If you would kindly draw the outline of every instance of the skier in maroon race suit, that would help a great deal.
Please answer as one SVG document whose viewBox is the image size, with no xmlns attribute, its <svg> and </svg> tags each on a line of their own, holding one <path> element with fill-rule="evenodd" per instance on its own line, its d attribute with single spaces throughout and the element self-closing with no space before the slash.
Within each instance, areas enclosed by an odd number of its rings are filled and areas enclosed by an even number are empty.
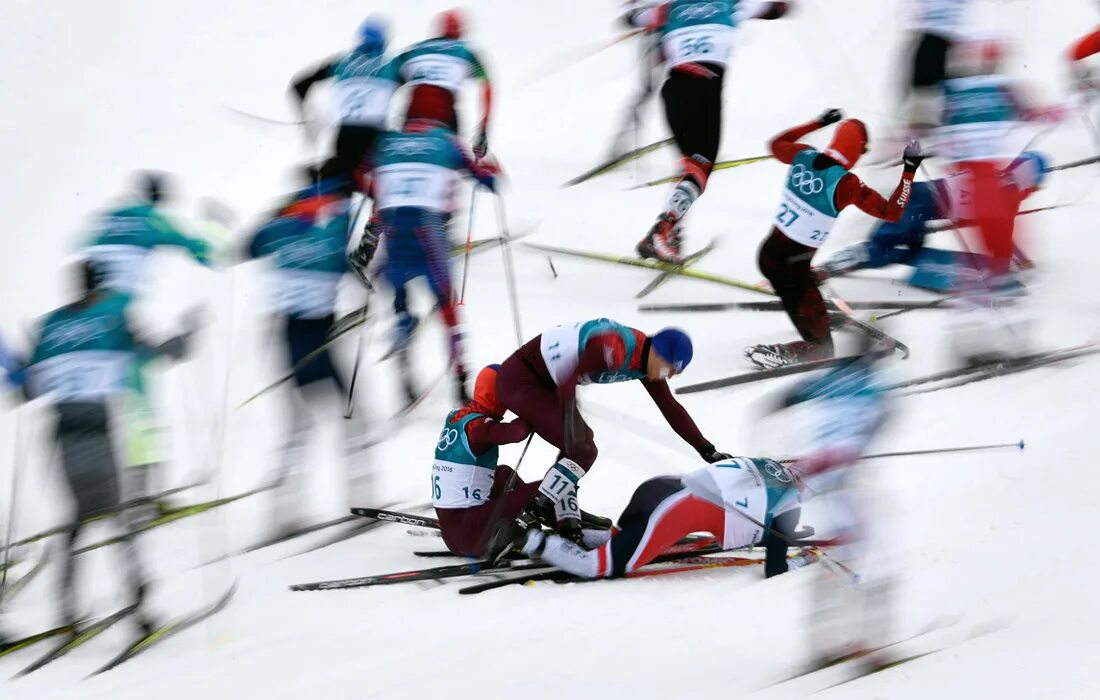
<svg viewBox="0 0 1100 700">
<path fill-rule="evenodd" d="M 560 450 L 558 461 L 545 474 L 529 510 L 544 523 L 576 542 L 582 539 L 576 484 L 596 461 L 597 451 L 592 432 L 579 413 L 576 400 L 576 385 L 639 380 L 672 428 L 709 463 L 728 458 L 705 438 L 683 406 L 674 398 L 666 380 L 683 371 L 693 356 L 691 340 L 681 329 L 667 328 L 652 336 L 607 319 L 596 319 L 552 328 L 529 341 L 502 363 L 497 379 L 497 393 L 502 405 L 524 420 L 539 436 Z"/>
</svg>

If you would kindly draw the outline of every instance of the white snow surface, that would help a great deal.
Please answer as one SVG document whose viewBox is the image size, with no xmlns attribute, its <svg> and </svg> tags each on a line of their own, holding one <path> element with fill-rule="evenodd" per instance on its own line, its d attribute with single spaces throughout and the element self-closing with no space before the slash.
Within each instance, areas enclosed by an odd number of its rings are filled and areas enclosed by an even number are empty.
<svg viewBox="0 0 1100 700">
<path fill-rule="evenodd" d="M 459 598 L 456 584 L 293 594 L 287 584 L 431 566 L 411 552 L 441 545 L 391 524 L 313 554 L 288 558 L 306 540 L 197 570 L 195 565 L 259 539 L 269 529 L 269 497 L 259 497 L 160 529 L 140 541 L 158 582 L 153 608 L 166 619 L 212 599 L 236 576 L 241 589 L 226 612 L 102 676 L 81 680 L 124 645 L 131 630 L 124 624 L 26 679 L 0 682 L 2 698 L 418 698 L 427 696 L 557 698 L 798 696 L 798 689 L 765 687 L 806 659 L 807 571 L 765 581 L 757 570 L 727 570 L 592 585 L 515 587 Z M 293 72 L 346 46 L 369 7 L 346 0 L 313 3 L 279 0 L 160 2 L 10 0 L 0 5 L 0 105 L 9 273 L 0 278 L 0 328 L 18 343 L 31 320 L 66 299 L 61 266 L 100 207 L 120 192 L 135 168 L 158 168 L 178 174 L 181 190 L 172 212 L 192 222 L 201 196 L 221 198 L 241 215 L 238 238 L 290 184 L 289 167 L 311 154 L 297 130 L 241 118 L 225 105 L 287 119 L 286 86 Z M 876 448 L 894 450 L 1027 440 L 1027 450 L 882 460 L 867 468 L 880 494 L 877 520 L 898 580 L 896 635 L 910 634 L 941 615 L 962 615 L 964 624 L 1004 623 L 997 633 L 833 690 L 832 697 L 1096 697 L 1098 690 L 1095 530 L 1096 442 L 1090 434 L 1100 383 L 1095 361 L 1085 360 L 897 402 L 897 413 Z M 614 34 L 615 0 L 471 1 L 471 37 L 482 48 L 497 87 L 491 141 L 508 175 L 505 195 L 512 228 L 542 243 L 628 254 L 663 202 L 664 188 L 626 190 L 632 184 L 674 171 L 672 151 L 575 188 L 559 184 L 602 159 L 636 81 L 634 46 L 625 43 L 582 58 Z M 213 317 L 198 357 L 163 376 L 156 394 L 171 424 L 174 485 L 220 463 L 220 478 L 187 498 L 208 498 L 252 488 L 273 473 L 285 418 L 281 392 L 238 411 L 233 407 L 280 372 L 261 264 L 208 272 L 171 253 L 157 256 L 143 318 L 162 333 L 196 299 L 211 304 Z M 759 155 L 773 133 L 836 105 L 869 122 L 874 139 L 894 122 L 904 8 L 902 0 L 801 0 L 789 20 L 744 26 L 726 83 L 722 158 Z M 514 246 L 524 338 L 555 324 L 603 315 L 651 331 L 673 323 L 691 331 L 697 352 L 683 383 L 745 371 L 740 351 L 745 344 L 795 339 L 780 313 L 641 314 L 633 297 L 651 272 L 558 257 L 554 279 L 544 256 Z M 1058 347 L 1095 339 L 1097 330 L 1095 224 L 1100 208 L 1094 168 L 1057 173 L 1033 203 L 1073 203 L 1028 219 L 1025 243 L 1039 265 L 1037 347 Z M 585 509 L 617 515 L 641 480 L 700 467 L 700 459 L 667 428 L 637 385 L 583 388 L 581 396 L 601 453 L 580 494 Z M 689 249 L 719 236 L 719 247 L 700 267 L 754 283 L 759 277 L 754 258 L 778 200 L 784 168 L 763 163 L 717 173 L 688 220 Z M 1013 72 L 1033 86 L 1037 100 L 1064 101 L 1064 49 L 1098 19 L 1087 0 L 974 2 L 975 21 L 1017 40 Z M 39 407 L 0 414 L 0 471 L 6 527 L 13 464 L 18 466 L 15 536 L 62 522 L 68 507 Z M 427 497 L 430 456 L 451 396 L 442 386 L 372 456 L 381 478 L 377 501 L 411 505 Z M 759 419 L 764 401 L 786 384 L 783 380 L 683 398 L 702 430 L 722 450 L 751 456 L 788 450 Z M 501 258 L 495 250 L 473 258 L 464 313 L 471 367 L 502 360 L 515 346 Z M 941 311 L 906 314 L 889 329 L 913 348 L 912 358 L 891 370 L 902 378 L 949 366 Z M 341 514 L 334 427 L 322 426 L 310 490 L 312 515 L 319 519 Z M 4 626 L 27 634 L 53 622 L 56 563 L 5 611 Z M 101 615 L 119 603 L 116 553 L 102 549 L 81 562 L 81 600 Z M 379 422 L 399 404 L 393 366 L 371 363 L 360 378 L 360 407 Z M 393 50 L 421 38 L 443 1 L 411 0 L 388 5 Z M 837 281 L 835 290 L 846 299 L 931 298 L 882 273 Z M 649 298 L 653 302 L 763 299 L 738 290 L 677 278 Z M 1076 116 L 1039 142 L 1057 163 L 1093 155 L 1096 149 Z M 435 321 L 417 351 L 426 379 L 441 370 L 443 339 Z M 847 212 L 824 252 L 864 236 L 871 221 Z M 539 478 L 555 452 L 537 439 L 520 470 L 525 479 Z M 479 194 L 474 237 L 497 235 L 490 198 Z M 46 647 L 0 659 L 0 676 L 11 676 Z M 884 192 L 897 180 L 895 169 L 863 173 Z M 369 356 L 381 355 L 388 319 L 372 331 Z M 653 106 L 646 141 L 664 136 L 664 120 Z M 214 460 L 215 425 L 225 421 L 224 456 Z M 472 89 L 463 104 L 467 126 L 478 108 Z M 356 344 L 350 338 L 339 349 L 349 364 Z M 515 463 L 519 446 L 502 450 L 502 462 Z M 414 301 L 426 312 L 431 302 L 423 289 Z M 109 534 L 94 526 L 85 542 Z"/>
</svg>

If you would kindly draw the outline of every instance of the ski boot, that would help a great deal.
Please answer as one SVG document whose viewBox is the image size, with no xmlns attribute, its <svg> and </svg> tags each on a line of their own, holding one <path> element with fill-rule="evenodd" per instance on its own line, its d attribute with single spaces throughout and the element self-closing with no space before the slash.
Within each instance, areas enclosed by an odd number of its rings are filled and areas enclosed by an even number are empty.
<svg viewBox="0 0 1100 700">
<path fill-rule="evenodd" d="M 394 351 L 397 352 L 407 349 L 411 341 L 412 336 L 417 328 L 419 321 L 417 317 L 407 312 L 401 312 L 398 316 L 396 325 L 394 331 Z"/>
<path fill-rule="evenodd" d="M 832 357 L 832 349 L 823 344 L 809 341 L 796 341 L 791 343 L 771 344 L 762 344 L 748 347 L 744 351 L 744 355 L 752 364 L 761 369 L 772 369 L 785 366 Z"/>
<path fill-rule="evenodd" d="M 660 215 L 647 234 L 636 246 L 636 252 L 642 259 L 652 259 L 673 264 L 683 264 L 683 259 L 681 255 L 681 233 L 676 219 L 670 213 L 666 212 Z"/>
<path fill-rule="evenodd" d="M 527 506 L 521 518 L 530 527 L 546 527 L 554 531 L 562 537 L 582 546 L 584 545 L 584 536 L 580 519 L 573 517 L 557 520 L 554 503 L 542 493 L 536 493 Z"/>
</svg>

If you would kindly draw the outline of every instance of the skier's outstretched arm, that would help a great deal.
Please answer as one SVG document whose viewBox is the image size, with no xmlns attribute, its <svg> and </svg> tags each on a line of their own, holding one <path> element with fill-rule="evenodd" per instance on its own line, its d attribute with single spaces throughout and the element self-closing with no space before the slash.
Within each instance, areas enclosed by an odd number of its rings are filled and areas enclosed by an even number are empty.
<svg viewBox="0 0 1100 700">
<path fill-rule="evenodd" d="M 651 381 L 643 379 L 641 382 L 658 408 L 672 429 L 686 442 L 699 452 L 705 461 L 711 462 L 727 459 L 729 455 L 717 451 L 712 443 L 705 438 L 694 421 L 686 410 L 675 398 L 666 380 Z"/>
<path fill-rule="evenodd" d="M 289 88 L 289 92 L 296 101 L 296 105 L 300 109 L 313 85 L 318 82 L 333 77 L 335 68 L 339 59 L 334 57 L 311 69 L 307 69 L 294 77 Z"/>
<path fill-rule="evenodd" d="M 498 422 L 487 417 L 470 422 L 467 426 L 466 431 L 471 450 L 477 455 L 481 455 L 493 447 L 521 442 L 531 434 L 532 429 L 526 422 L 519 418 L 510 422 Z"/>
<path fill-rule="evenodd" d="M 895 223 L 902 217 L 911 195 L 914 176 L 917 169 L 925 157 L 918 142 L 913 141 L 906 147 L 903 159 L 904 166 L 901 178 L 893 193 L 887 199 L 864 183 L 855 175 L 849 172 L 838 184 L 835 196 L 835 204 L 839 210 L 849 205 L 854 205 L 862 211 L 879 219 Z"/>
<path fill-rule="evenodd" d="M 828 109 L 817 118 L 784 131 L 774 137 L 769 143 L 769 150 L 774 157 L 786 164 L 791 164 L 796 156 L 801 152 L 813 146 L 797 141 L 802 137 L 832 123 L 839 121 L 842 117 L 842 112 L 837 109 Z"/>
</svg>

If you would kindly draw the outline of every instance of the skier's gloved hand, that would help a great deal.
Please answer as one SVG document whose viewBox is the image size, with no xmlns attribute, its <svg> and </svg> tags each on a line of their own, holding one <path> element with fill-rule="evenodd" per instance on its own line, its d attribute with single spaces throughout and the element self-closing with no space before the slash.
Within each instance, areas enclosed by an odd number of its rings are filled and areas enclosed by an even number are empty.
<svg viewBox="0 0 1100 700">
<path fill-rule="evenodd" d="M 472 151 L 476 158 L 480 159 L 484 158 L 488 150 L 487 129 L 483 122 L 479 127 L 472 145 Z"/>
<path fill-rule="evenodd" d="M 379 238 L 375 230 L 375 221 L 372 220 L 366 224 L 363 235 L 358 246 L 348 255 L 348 261 L 351 268 L 365 288 L 373 291 L 373 286 L 370 281 L 367 272 L 378 246 Z"/>
<path fill-rule="evenodd" d="M 731 459 L 733 455 L 717 451 L 713 444 L 708 443 L 697 450 L 701 457 L 708 463 L 713 463 L 725 460 Z"/>
<path fill-rule="evenodd" d="M 903 153 L 904 172 L 915 173 L 919 168 L 921 163 L 927 156 L 923 151 L 918 139 L 913 139 L 909 141 Z"/>
<path fill-rule="evenodd" d="M 822 126 L 826 126 L 840 121 L 843 117 L 843 112 L 837 108 L 830 108 L 823 112 L 818 118 L 818 123 Z"/>
</svg>

